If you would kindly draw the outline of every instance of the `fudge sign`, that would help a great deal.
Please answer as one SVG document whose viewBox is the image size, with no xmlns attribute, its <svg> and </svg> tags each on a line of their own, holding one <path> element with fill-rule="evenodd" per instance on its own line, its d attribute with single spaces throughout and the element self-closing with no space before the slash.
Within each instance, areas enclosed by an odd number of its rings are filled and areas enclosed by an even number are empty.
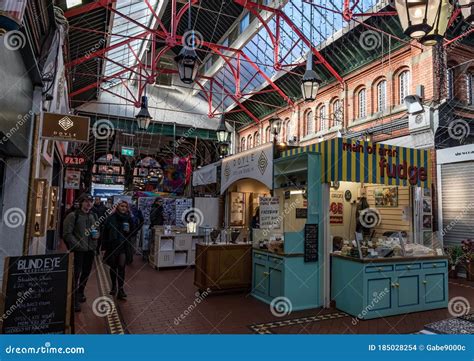
<svg viewBox="0 0 474 361">
<path fill-rule="evenodd" d="M 64 254 L 16 257 L 6 257 L 3 283 L 4 295 L 1 323 L 1 332 L 5 334 L 65 333 L 71 333 L 72 315 L 71 301 L 72 283 L 72 255 Z"/>
</svg>

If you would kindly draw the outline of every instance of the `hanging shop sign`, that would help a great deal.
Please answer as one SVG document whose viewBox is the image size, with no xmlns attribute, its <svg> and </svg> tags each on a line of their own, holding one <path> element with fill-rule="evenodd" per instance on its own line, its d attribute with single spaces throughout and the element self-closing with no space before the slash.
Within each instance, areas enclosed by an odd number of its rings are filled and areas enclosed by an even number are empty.
<svg viewBox="0 0 474 361">
<path fill-rule="evenodd" d="M 71 333 L 72 317 L 73 317 L 71 296 L 73 283 L 73 254 L 61 254 L 17 257 L 5 257 L 5 273 L 3 279 L 4 300 L 1 312 L 3 316 L 1 332 L 5 334 L 34 334 L 57 333 Z"/>
<path fill-rule="evenodd" d="M 342 191 L 332 191 L 330 197 L 330 224 L 343 224 L 343 220 L 344 194 Z"/>
<path fill-rule="evenodd" d="M 65 173 L 64 188 L 67 189 L 80 189 L 80 187 L 81 171 L 69 169 L 66 169 Z"/>
<path fill-rule="evenodd" d="M 81 168 L 85 166 L 86 164 L 86 158 L 83 156 L 78 156 L 66 155 L 64 158 L 64 164 L 69 167 L 77 167 Z"/>
<path fill-rule="evenodd" d="M 121 153 L 124 157 L 125 156 L 133 157 L 135 153 L 134 152 L 134 148 L 132 147 L 128 147 L 122 146 L 121 149 Z"/>
<path fill-rule="evenodd" d="M 273 186 L 273 144 L 269 143 L 226 158 L 222 161 L 221 176 L 221 194 L 233 183 L 238 180 L 247 178 L 254 179 L 259 181 L 271 189 Z"/>
<path fill-rule="evenodd" d="M 210 164 L 200 168 L 200 169 L 195 170 L 193 173 L 192 185 L 194 186 L 207 185 L 212 184 L 217 182 L 217 164 L 219 163 L 215 162 L 217 163 Z"/>
<path fill-rule="evenodd" d="M 335 181 L 362 182 L 376 184 L 430 187 L 431 183 L 431 152 L 427 150 L 415 149 L 348 139 L 338 138 L 303 147 L 293 149 L 283 152 L 282 157 L 283 158 L 307 152 L 314 152 L 322 154 L 321 169 L 322 178 L 326 184 Z"/>
<path fill-rule="evenodd" d="M 89 134 L 90 118 L 88 117 L 50 113 L 43 113 L 43 119 L 41 136 L 45 139 L 51 139 L 61 141 L 65 141 L 81 143 L 89 143 Z"/>
<path fill-rule="evenodd" d="M 261 229 L 280 229 L 279 204 L 279 197 L 259 197 L 259 224 Z"/>
</svg>

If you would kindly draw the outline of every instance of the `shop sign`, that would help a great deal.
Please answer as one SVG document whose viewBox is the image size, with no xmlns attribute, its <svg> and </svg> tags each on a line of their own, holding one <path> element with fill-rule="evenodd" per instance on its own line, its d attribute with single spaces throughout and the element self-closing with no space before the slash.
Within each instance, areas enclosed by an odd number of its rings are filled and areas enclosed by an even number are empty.
<svg viewBox="0 0 474 361">
<path fill-rule="evenodd" d="M 81 156 L 76 156 L 66 155 L 64 158 L 64 163 L 66 166 L 75 167 L 81 167 L 85 166 L 86 162 L 86 161 L 85 157 Z"/>
<path fill-rule="evenodd" d="M 343 224 L 343 208 L 344 195 L 342 191 L 332 191 L 330 197 L 330 224 Z"/>
<path fill-rule="evenodd" d="M 67 189 L 80 189 L 80 187 L 81 171 L 69 169 L 66 169 L 65 173 L 64 188 Z"/>
<path fill-rule="evenodd" d="M 0 331 L 5 334 L 64 333 L 72 333 L 72 301 L 72 254 L 54 254 L 33 256 L 9 257 L 5 258 L 5 273 L 3 279 L 4 300 L 2 309 L 0 308 L 1 314 L 4 316 Z"/>
<path fill-rule="evenodd" d="M 42 138 L 47 139 L 51 139 L 61 141 L 65 141 L 81 143 L 89 143 L 89 134 L 90 118 L 88 117 L 77 116 L 66 114 L 44 113 L 43 118 L 41 134 Z"/>
<path fill-rule="evenodd" d="M 276 229 L 280 228 L 279 205 L 279 197 L 259 197 L 260 225 L 260 229 Z"/>
<path fill-rule="evenodd" d="M 241 153 L 226 158 L 222 161 L 221 180 L 221 194 L 233 183 L 238 180 L 247 178 L 254 179 L 259 181 L 271 189 L 273 186 L 273 145 L 272 143 L 257 147 Z"/>
<path fill-rule="evenodd" d="M 133 157 L 134 155 L 134 148 L 132 147 L 126 147 L 122 146 L 121 150 L 121 154 L 125 156 Z"/>
<path fill-rule="evenodd" d="M 307 208 L 296 208 L 295 218 L 298 219 L 306 219 L 307 217 Z"/>
</svg>

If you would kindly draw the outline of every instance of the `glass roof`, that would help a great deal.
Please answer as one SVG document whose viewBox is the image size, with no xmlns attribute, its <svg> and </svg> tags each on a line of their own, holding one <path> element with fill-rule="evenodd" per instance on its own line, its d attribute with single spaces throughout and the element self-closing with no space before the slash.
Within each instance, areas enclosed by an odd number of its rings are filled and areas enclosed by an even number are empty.
<svg viewBox="0 0 474 361">
<path fill-rule="evenodd" d="M 131 67 L 137 62 L 135 54 L 138 56 L 143 43 L 143 39 L 132 40 L 128 45 L 123 45 L 106 53 L 106 57 L 112 61 L 105 61 L 105 77 L 112 75 L 124 69 L 120 64 L 127 67 Z M 146 26 L 150 25 L 153 15 L 144 1 L 140 0 L 117 0 L 116 5 L 117 11 L 129 17 Z M 111 33 L 114 34 L 120 34 L 121 36 L 112 35 L 110 38 L 110 47 L 127 39 L 127 37 L 132 37 L 142 33 L 144 29 L 115 13 Z M 155 8 L 158 0 L 148 0 L 152 7 Z M 120 81 L 119 79 L 115 79 L 108 84 L 111 86 Z"/>
<path fill-rule="evenodd" d="M 329 39 L 346 24 L 343 20 L 342 16 L 332 11 L 342 11 L 344 0 L 317 0 L 319 7 L 313 6 L 301 0 L 289 0 L 282 10 L 291 20 L 316 46 Z M 273 55 L 273 47 L 267 30 L 262 27 L 259 31 L 243 49 L 244 53 L 264 71 L 267 76 L 271 78 L 276 75 L 276 71 L 273 67 L 274 62 Z M 285 57 L 283 63 L 290 64 L 301 62 L 303 56 L 308 52 L 309 48 L 300 41 L 297 45 L 293 46 L 298 39 L 297 35 L 285 21 L 281 22 L 280 56 Z M 241 65 L 241 87 L 242 93 L 248 93 L 255 90 L 265 83 L 265 79 L 257 73 L 250 63 L 243 61 Z M 226 63 L 214 76 L 231 93 L 235 92 L 235 82 L 229 67 Z M 367 11 L 377 4 L 378 0 L 360 0 L 353 12 L 360 13 Z M 276 23 L 275 16 L 267 24 L 275 35 Z M 224 102 L 226 108 L 235 103 L 231 97 L 227 97 Z M 221 96 L 214 97 L 214 105 L 218 105 L 221 101 Z M 208 91 L 210 85 L 206 83 L 205 87 Z"/>
</svg>

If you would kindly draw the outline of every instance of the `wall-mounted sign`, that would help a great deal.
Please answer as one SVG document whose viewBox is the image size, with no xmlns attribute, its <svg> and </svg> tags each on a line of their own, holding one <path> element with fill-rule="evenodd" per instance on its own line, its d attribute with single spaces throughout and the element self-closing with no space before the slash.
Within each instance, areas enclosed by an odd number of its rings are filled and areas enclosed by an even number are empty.
<svg viewBox="0 0 474 361">
<path fill-rule="evenodd" d="M 83 156 L 76 156 L 66 155 L 64 158 L 64 163 L 66 166 L 77 167 L 81 167 L 85 166 L 86 162 L 86 158 Z"/>
<path fill-rule="evenodd" d="M 50 113 L 44 113 L 41 134 L 42 138 L 49 139 L 82 143 L 89 143 L 89 134 L 90 118 L 88 117 Z"/>
<path fill-rule="evenodd" d="M 5 334 L 34 334 L 57 333 L 72 333 L 72 319 L 73 315 L 71 298 L 73 282 L 72 277 L 73 273 L 72 269 L 73 263 L 72 254 L 58 254 L 16 257 L 6 257 L 5 262 L 5 273 L 3 279 L 4 301 L 0 310 L 3 317 L 1 328 L 1 332 Z"/>
<path fill-rule="evenodd" d="M 318 262 L 318 254 L 319 228 L 317 224 L 305 224 L 304 235 L 304 262 Z"/>
<path fill-rule="evenodd" d="M 67 189 L 80 189 L 80 184 L 81 172 L 79 171 L 70 169 L 66 169 L 65 173 L 64 188 Z"/>
<path fill-rule="evenodd" d="M 273 186 L 273 144 L 269 143 L 226 158 L 222 161 L 221 172 L 221 194 L 233 183 L 238 180 L 247 178 L 254 179 L 259 181 L 271 189 Z"/>
<path fill-rule="evenodd" d="M 279 205 L 279 197 L 259 197 L 259 209 L 260 215 L 259 213 L 260 218 L 259 220 L 261 229 L 276 229 L 280 228 Z"/>
<path fill-rule="evenodd" d="M 330 195 L 330 224 L 343 224 L 343 204 L 344 195 L 342 191 L 333 191 Z"/>
<path fill-rule="evenodd" d="M 121 154 L 125 156 L 133 157 L 134 155 L 134 148 L 132 147 L 128 147 L 122 146 L 121 150 Z"/>
<path fill-rule="evenodd" d="M 307 217 L 307 208 L 296 208 L 296 213 L 295 218 L 298 219 L 306 219 Z"/>
</svg>

